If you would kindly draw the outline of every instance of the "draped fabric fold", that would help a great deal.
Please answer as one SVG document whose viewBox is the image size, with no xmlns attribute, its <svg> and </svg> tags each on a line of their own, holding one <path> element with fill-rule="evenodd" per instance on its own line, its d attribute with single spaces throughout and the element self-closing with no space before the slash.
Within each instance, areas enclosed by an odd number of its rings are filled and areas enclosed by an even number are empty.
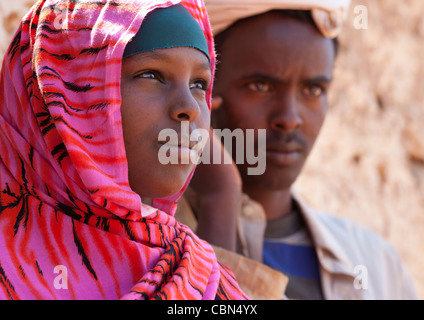
<svg viewBox="0 0 424 320">
<path fill-rule="evenodd" d="M 156 8 L 182 3 L 199 23 L 207 39 L 213 72 L 215 60 L 211 30 L 202 0 L 169 1 L 125 0 L 72 0 L 66 1 L 42 0 L 37 2 L 23 19 L 5 56 L 0 77 L 0 299 L 246 299 L 228 268 L 218 262 L 211 246 L 197 237 L 191 230 L 174 219 L 176 201 L 184 190 L 172 197 L 154 200 L 152 206 L 145 205 L 129 186 L 127 164 L 122 132 L 120 107 L 121 103 L 120 86 L 122 55 L 126 45 L 138 30 L 147 14 Z M 209 106 L 211 92 L 207 92 Z"/>
<path fill-rule="evenodd" d="M 318 28 L 325 37 L 333 38 L 337 36 L 341 29 L 343 21 L 346 19 L 351 0 L 265 0 L 261 1 L 253 0 L 205 0 L 206 5 L 213 31 L 215 35 L 224 30 L 238 20 L 252 16 L 264 13 L 271 10 L 281 9 L 294 10 L 311 10 L 315 22 Z"/>
</svg>

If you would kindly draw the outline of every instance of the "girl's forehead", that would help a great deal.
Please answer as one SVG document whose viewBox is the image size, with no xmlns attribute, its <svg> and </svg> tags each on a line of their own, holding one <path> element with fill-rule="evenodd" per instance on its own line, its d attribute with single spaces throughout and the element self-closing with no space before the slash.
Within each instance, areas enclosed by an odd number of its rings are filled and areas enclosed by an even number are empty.
<svg viewBox="0 0 424 320">
<path fill-rule="evenodd" d="M 183 46 L 179 47 L 162 48 L 158 49 L 139 53 L 135 54 L 123 59 L 122 62 L 123 66 L 130 65 L 144 64 L 148 64 L 151 66 L 159 65 L 168 63 L 172 63 L 179 60 L 187 59 L 187 56 L 190 56 L 192 64 L 201 65 L 204 69 L 211 70 L 211 64 L 208 56 L 207 56 L 201 51 L 196 48 Z M 177 65 L 171 65 L 171 67 L 177 67 Z"/>
<path fill-rule="evenodd" d="M 123 56 L 125 58 L 135 54 L 159 49 L 177 47 L 190 47 L 198 49 L 206 55 L 210 61 L 208 45 L 202 29 L 198 23 L 183 5 L 180 4 L 168 7 L 156 9 L 149 13 L 144 20 L 140 28 L 133 38 L 126 46 Z"/>
</svg>

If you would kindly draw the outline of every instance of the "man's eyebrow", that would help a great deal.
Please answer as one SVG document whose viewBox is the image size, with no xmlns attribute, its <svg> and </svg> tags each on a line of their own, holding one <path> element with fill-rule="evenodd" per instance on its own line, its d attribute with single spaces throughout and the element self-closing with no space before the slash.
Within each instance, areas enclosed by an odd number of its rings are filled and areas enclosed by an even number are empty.
<svg viewBox="0 0 424 320">
<path fill-rule="evenodd" d="M 251 74 L 244 75 L 240 78 L 243 80 L 246 80 L 251 79 L 260 80 L 265 82 L 278 83 L 282 83 L 286 82 L 282 79 L 277 78 L 266 74 L 258 73 L 255 73 Z"/>
<path fill-rule="evenodd" d="M 288 81 L 286 80 L 261 73 L 254 73 L 252 74 L 248 74 L 241 77 L 242 80 L 246 80 L 251 79 L 260 80 L 265 82 L 274 83 L 284 83 Z M 304 79 L 303 82 L 308 83 L 329 83 L 333 80 L 332 79 L 331 77 L 326 76 L 322 75 L 324 76 L 320 76 L 308 78 Z"/>
<path fill-rule="evenodd" d="M 319 77 L 309 78 L 306 79 L 302 82 L 308 83 L 312 83 L 310 84 L 317 83 L 331 83 L 332 79 L 331 77 L 323 76 L 317 76 Z"/>
</svg>

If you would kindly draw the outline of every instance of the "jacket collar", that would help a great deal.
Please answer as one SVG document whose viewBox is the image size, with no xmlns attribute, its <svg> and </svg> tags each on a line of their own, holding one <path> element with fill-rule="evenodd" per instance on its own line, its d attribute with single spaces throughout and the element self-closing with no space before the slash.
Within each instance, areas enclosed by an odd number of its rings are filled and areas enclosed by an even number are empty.
<svg viewBox="0 0 424 320">
<path fill-rule="evenodd" d="M 331 273 L 336 273 L 343 274 L 348 276 L 355 277 L 354 271 L 354 267 L 351 263 L 342 245 L 341 237 L 346 236 L 343 234 L 335 234 L 333 228 L 330 231 L 329 224 L 325 222 L 331 218 L 326 214 L 324 214 L 313 209 L 303 200 L 300 197 L 296 192 L 292 192 L 292 197 L 299 207 L 301 215 L 305 222 L 315 245 L 320 263 L 324 269 Z"/>
<path fill-rule="evenodd" d="M 353 289 L 356 277 L 355 268 L 348 256 L 343 244 L 348 245 L 349 239 L 346 239 L 346 234 L 336 228 L 328 228 L 338 222 L 331 216 L 317 211 L 311 208 L 302 200 L 298 194 L 292 191 L 292 196 L 294 200 L 298 205 L 303 218 L 311 235 L 312 241 L 314 242 L 318 258 L 322 269 L 321 276 L 322 287 L 325 299 L 333 300 L 334 299 L 351 299 L 360 300 L 364 299 L 364 290 L 357 290 Z"/>
</svg>

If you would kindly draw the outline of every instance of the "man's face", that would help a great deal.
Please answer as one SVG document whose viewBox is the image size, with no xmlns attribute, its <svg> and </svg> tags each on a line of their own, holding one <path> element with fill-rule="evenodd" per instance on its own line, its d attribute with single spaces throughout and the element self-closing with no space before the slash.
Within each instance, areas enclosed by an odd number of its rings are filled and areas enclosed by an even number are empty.
<svg viewBox="0 0 424 320">
<path fill-rule="evenodd" d="M 248 129 L 255 129 L 255 137 L 259 129 L 266 129 L 266 170 L 263 175 L 247 175 L 248 163 L 238 165 L 244 184 L 279 190 L 289 188 L 298 176 L 322 126 L 328 106 L 327 94 L 330 84 L 335 57 L 335 49 L 332 40 L 323 37 L 311 24 L 286 17 L 274 12 L 255 17 L 233 27 L 224 41 L 218 56 L 219 63 L 213 95 L 222 97 L 224 103 L 212 116 L 215 127 L 221 129 L 227 128 L 231 130 L 241 128 L 244 132 Z M 258 149 L 258 141 L 255 139 L 255 153 Z"/>
</svg>

